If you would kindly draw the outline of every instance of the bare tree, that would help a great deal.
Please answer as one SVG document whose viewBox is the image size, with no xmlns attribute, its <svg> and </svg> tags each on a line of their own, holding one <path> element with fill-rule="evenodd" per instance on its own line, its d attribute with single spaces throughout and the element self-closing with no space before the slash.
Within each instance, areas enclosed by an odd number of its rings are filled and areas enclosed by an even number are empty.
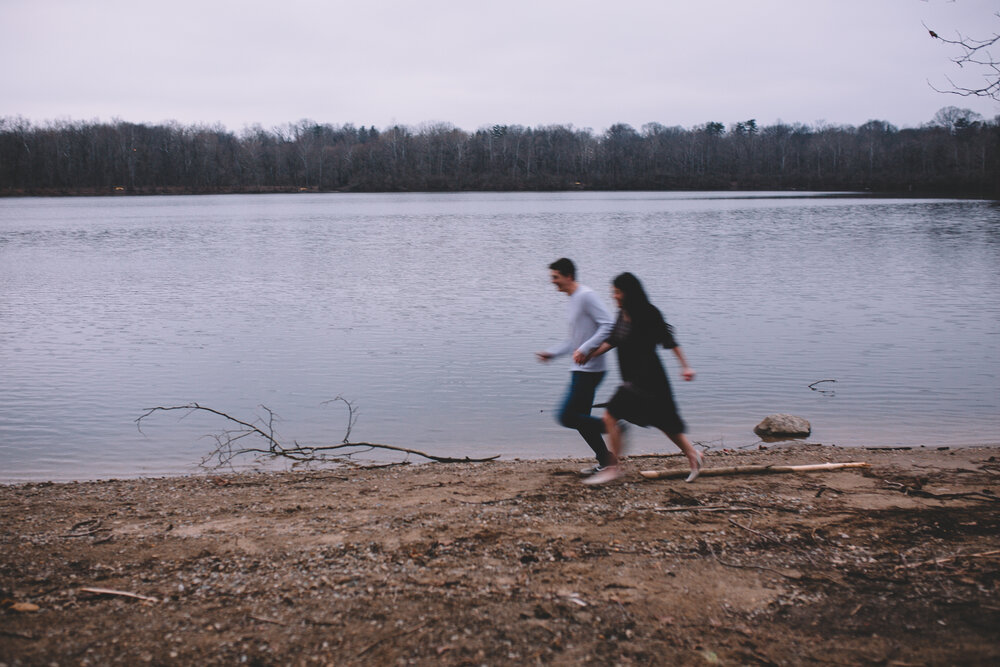
<svg viewBox="0 0 1000 667">
<path fill-rule="evenodd" d="M 956 31 L 954 39 L 944 37 L 925 25 L 931 37 L 956 49 L 960 54 L 951 60 L 961 68 L 969 68 L 981 72 L 984 81 L 982 86 L 962 86 L 947 77 L 951 89 L 942 90 L 932 85 L 936 91 L 966 96 L 987 97 L 1000 101 L 1000 60 L 990 51 L 1000 40 L 1000 34 L 996 33 L 981 39 L 971 37 Z M 1000 11 L 993 15 L 1000 20 Z"/>
</svg>

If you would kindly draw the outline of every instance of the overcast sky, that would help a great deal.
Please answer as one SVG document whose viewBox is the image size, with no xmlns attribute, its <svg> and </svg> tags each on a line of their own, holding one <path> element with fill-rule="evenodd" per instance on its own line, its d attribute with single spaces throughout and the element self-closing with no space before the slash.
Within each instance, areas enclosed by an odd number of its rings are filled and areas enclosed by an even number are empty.
<svg viewBox="0 0 1000 667">
<path fill-rule="evenodd" d="M 386 126 L 445 122 L 469 131 L 493 124 L 570 125 L 600 132 L 615 123 L 693 126 L 714 120 L 727 125 L 754 117 L 762 126 L 778 121 L 859 125 L 873 118 L 902 127 L 916 127 L 931 120 L 938 109 L 951 105 L 971 109 L 990 119 L 1000 113 L 997 102 L 937 93 L 929 85 L 949 86 L 945 76 L 964 76 L 949 59 L 958 54 L 929 36 L 922 22 L 946 37 L 960 32 L 984 38 L 1000 31 L 998 0 L 509 0 L 503 3 L 471 0 L 0 0 L 0 116 L 21 116 L 39 124 L 48 120 L 219 123 L 236 132 L 257 122 L 267 128 L 308 118 L 322 123 Z"/>
</svg>

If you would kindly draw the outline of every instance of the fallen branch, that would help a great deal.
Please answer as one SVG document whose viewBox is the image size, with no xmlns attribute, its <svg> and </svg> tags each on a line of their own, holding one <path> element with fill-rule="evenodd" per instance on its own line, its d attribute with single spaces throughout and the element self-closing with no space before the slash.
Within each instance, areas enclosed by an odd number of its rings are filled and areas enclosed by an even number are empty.
<svg viewBox="0 0 1000 667">
<path fill-rule="evenodd" d="M 478 463 L 496 460 L 500 455 L 481 458 L 439 456 L 415 449 L 377 443 L 349 441 L 350 432 L 357 419 L 353 404 L 339 396 L 326 404 L 341 401 L 348 407 L 348 428 L 343 442 L 332 445 L 302 445 L 297 442 L 290 446 L 278 441 L 274 427 L 277 417 L 268 407 L 260 406 L 267 414 L 266 420 L 259 418 L 253 421 L 239 419 L 221 411 L 195 403 L 176 406 L 161 406 L 150 408 L 135 421 L 140 431 L 143 421 L 156 413 L 171 411 L 203 412 L 220 417 L 234 426 L 212 436 L 216 441 L 216 448 L 201 460 L 200 466 L 204 468 L 215 469 L 232 466 L 234 459 L 248 455 L 287 459 L 296 464 L 344 462 L 357 455 L 377 450 L 382 450 L 417 456 L 439 463 Z M 265 447 L 242 446 L 242 439 L 251 437 L 264 441 Z"/>
<path fill-rule="evenodd" d="M 129 592 L 100 588 L 85 587 L 80 589 L 81 591 L 99 595 L 115 596 L 126 597 L 145 601 L 156 602 L 160 601 L 158 598 L 146 596 Z"/>
<path fill-rule="evenodd" d="M 938 565 L 964 558 L 979 558 L 1000 555 L 1000 550 L 994 550 L 990 551 L 970 554 L 962 554 L 919 562 L 918 563 L 906 564 L 896 566 L 895 570 L 904 569 L 909 569 L 921 567 L 928 565 Z"/>
<path fill-rule="evenodd" d="M 870 465 L 866 462 L 846 462 L 844 463 L 834 463 L 795 465 L 740 466 L 716 468 L 702 468 L 700 477 L 732 475 L 769 474 L 785 473 L 831 471 L 849 468 L 864 468 Z M 639 473 L 647 479 L 659 479 L 682 478 L 689 474 L 689 470 L 646 470 Z"/>
</svg>

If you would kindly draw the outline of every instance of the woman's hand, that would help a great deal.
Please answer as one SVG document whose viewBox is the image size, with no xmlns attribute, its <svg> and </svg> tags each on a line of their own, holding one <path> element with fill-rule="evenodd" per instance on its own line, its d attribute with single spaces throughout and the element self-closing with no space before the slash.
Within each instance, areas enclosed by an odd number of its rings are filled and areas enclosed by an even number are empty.
<svg viewBox="0 0 1000 667">
<path fill-rule="evenodd" d="M 673 352 L 681 366 L 681 375 L 685 381 L 692 381 L 695 377 L 695 371 L 689 366 L 686 358 L 680 346 L 673 348 Z"/>
<path fill-rule="evenodd" d="M 578 364 L 582 365 L 594 358 L 603 355 L 613 347 L 608 344 L 609 343 L 603 342 L 596 348 L 584 355 L 579 349 L 574 354 L 574 361 Z"/>
</svg>

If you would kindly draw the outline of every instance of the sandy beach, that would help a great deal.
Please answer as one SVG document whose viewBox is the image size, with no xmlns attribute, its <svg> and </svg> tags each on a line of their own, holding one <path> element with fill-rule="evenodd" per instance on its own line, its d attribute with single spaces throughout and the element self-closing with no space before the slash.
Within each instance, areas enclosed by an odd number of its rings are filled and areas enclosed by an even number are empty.
<svg viewBox="0 0 1000 667">
<path fill-rule="evenodd" d="M 1000 663 L 1000 448 L 867 449 L 798 445 L 750 451 L 710 451 L 709 467 L 861 461 L 869 467 L 825 472 L 703 477 L 691 485 L 677 479 L 645 480 L 639 470 L 685 468 L 681 456 L 631 457 L 624 480 L 595 489 L 580 484 L 585 459 L 420 465 L 71 483 L 0 486 L 0 663 L 7 665 L 203 664 L 296 665 L 690 664 L 983 665 Z"/>
</svg>

